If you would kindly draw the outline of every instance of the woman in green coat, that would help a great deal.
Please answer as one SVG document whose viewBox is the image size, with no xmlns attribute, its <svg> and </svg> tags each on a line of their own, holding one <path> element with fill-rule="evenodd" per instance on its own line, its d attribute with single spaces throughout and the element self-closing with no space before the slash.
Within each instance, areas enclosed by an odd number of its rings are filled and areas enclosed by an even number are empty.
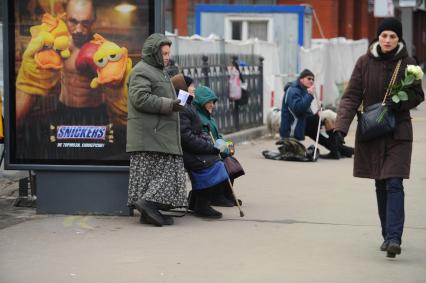
<svg viewBox="0 0 426 283">
<path fill-rule="evenodd" d="M 187 206 L 184 166 L 183 162 L 178 111 L 185 109 L 179 103 L 169 77 L 163 69 L 168 64 L 170 51 L 171 41 L 161 34 L 156 33 L 147 38 L 142 49 L 142 60 L 133 68 L 129 82 L 129 93 L 127 135 L 127 152 L 130 152 L 130 168 L 128 202 L 128 206 L 137 208 L 141 214 L 141 223 L 147 223 L 159 226 L 172 224 L 173 220 L 171 217 L 161 214 L 159 210 L 165 210 L 175 207 Z"/>
</svg>

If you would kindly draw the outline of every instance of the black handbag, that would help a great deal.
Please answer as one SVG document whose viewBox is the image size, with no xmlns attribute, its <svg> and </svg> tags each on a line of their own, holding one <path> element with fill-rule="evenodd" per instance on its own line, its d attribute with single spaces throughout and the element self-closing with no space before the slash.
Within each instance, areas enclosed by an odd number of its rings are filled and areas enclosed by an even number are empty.
<svg viewBox="0 0 426 283">
<path fill-rule="evenodd" d="M 380 103 L 376 103 L 365 108 L 364 113 L 358 113 L 358 140 L 362 142 L 366 142 L 385 135 L 392 133 L 395 127 L 395 116 L 393 112 L 389 109 L 385 110 L 386 105 Z M 384 116 L 379 120 L 380 116 Z"/>
<path fill-rule="evenodd" d="M 369 106 L 365 108 L 363 112 L 357 112 L 358 120 L 358 124 L 357 128 L 358 132 L 358 140 L 362 142 L 367 142 L 391 133 L 394 131 L 396 123 L 395 118 L 393 111 L 386 106 L 385 102 L 388 95 L 389 95 L 399 70 L 401 62 L 400 59 L 395 69 L 392 77 L 383 100 L 381 103 L 377 103 Z"/>
</svg>

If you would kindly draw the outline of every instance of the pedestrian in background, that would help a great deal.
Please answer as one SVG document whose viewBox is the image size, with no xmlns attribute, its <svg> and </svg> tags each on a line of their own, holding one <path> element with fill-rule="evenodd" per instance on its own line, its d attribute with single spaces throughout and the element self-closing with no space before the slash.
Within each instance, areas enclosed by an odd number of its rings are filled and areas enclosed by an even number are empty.
<svg viewBox="0 0 426 283">
<path fill-rule="evenodd" d="M 283 98 L 281 112 L 281 118 L 280 135 L 282 139 L 291 137 L 300 140 L 304 140 L 306 135 L 316 140 L 320 116 L 311 112 L 311 104 L 314 99 L 315 93 L 315 87 L 314 83 L 315 77 L 312 71 L 308 69 L 304 69 L 296 80 L 288 85 L 284 88 L 285 93 Z M 353 153 L 353 148 L 348 147 L 341 144 L 337 144 L 334 135 L 334 131 L 332 130 L 327 131 L 328 138 L 319 133 L 319 143 L 330 151 L 328 155 L 321 155 L 322 158 L 331 159 L 340 159 L 341 156 L 351 157 Z"/>
<path fill-rule="evenodd" d="M 176 95 L 169 77 L 163 68 L 169 63 L 171 41 L 161 34 L 156 33 L 147 38 L 142 49 L 142 60 L 133 68 L 129 83 L 128 121 L 127 128 L 127 152 L 131 152 L 130 161 L 129 192 L 128 205 L 133 206 L 141 213 L 141 222 L 160 226 L 173 223 L 173 219 L 169 216 L 161 214 L 159 210 L 166 210 L 176 207 L 187 206 L 185 182 L 185 174 L 182 153 L 179 116 L 177 112 L 184 109 Z"/>
<path fill-rule="evenodd" d="M 410 111 L 424 100 L 424 95 L 420 81 L 412 86 L 413 98 L 409 100 L 396 103 L 389 99 L 387 101 L 388 107 L 395 113 L 396 125 L 393 133 L 365 142 L 359 141 L 359 132 L 357 131 L 355 139 L 354 168 L 353 173 L 355 177 L 375 179 L 376 194 L 379 214 L 384 241 L 380 247 L 381 251 L 387 251 L 387 257 L 394 257 L 401 252 L 401 242 L 405 217 L 404 206 L 404 196 L 403 179 L 409 179 L 412 148 L 413 134 Z M 401 60 L 400 68 L 395 81 L 400 83 L 407 65 L 415 63 L 414 59 L 408 56 L 406 45 L 402 36 L 402 26 L 399 20 L 392 18 L 387 18 L 378 26 L 377 37 L 370 45 L 366 54 L 359 58 L 353 71 L 351 78 L 340 103 L 336 124 L 336 138 L 341 141 L 347 133 L 351 123 L 361 104 L 364 108 L 377 103 L 382 102 L 391 78 L 399 60 Z"/>
</svg>

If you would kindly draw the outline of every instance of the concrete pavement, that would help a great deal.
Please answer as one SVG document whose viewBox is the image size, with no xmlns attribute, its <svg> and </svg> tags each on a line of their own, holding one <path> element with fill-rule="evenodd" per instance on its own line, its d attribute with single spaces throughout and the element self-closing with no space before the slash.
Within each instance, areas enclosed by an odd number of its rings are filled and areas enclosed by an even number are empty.
<svg viewBox="0 0 426 283">
<path fill-rule="evenodd" d="M 29 176 L 27 171 L 7 171 L 3 170 L 3 163 L 0 169 L 0 230 L 9 226 L 17 224 L 34 217 L 35 213 L 35 209 L 28 208 L 22 207 L 15 207 L 14 204 L 18 196 L 19 184 L 19 179 Z"/>
<path fill-rule="evenodd" d="M 237 179 L 235 187 L 239 196 L 243 201 L 244 218 L 240 218 L 236 208 L 220 208 L 225 217 L 218 221 L 206 221 L 190 215 L 175 219 L 176 225 L 160 228 L 138 224 L 138 217 L 61 216 L 34 216 L 27 221 L 0 230 L 0 283 L 37 282 L 192 282 L 399 282 L 409 283 L 426 282 L 426 171 L 426 105 L 422 104 L 417 110 L 412 111 L 415 140 L 413 153 L 411 178 L 404 183 L 406 188 L 406 226 L 404 234 L 402 255 L 393 260 L 385 258 L 385 253 L 379 251 L 381 240 L 373 180 L 352 178 L 352 159 L 334 160 L 320 160 L 315 163 L 302 163 L 265 160 L 261 154 L 263 149 L 275 150 L 274 141 L 267 137 L 238 145 L 236 155 L 245 168 L 247 175 Z M 351 146 L 354 142 L 354 133 L 353 128 L 346 139 Z"/>
</svg>

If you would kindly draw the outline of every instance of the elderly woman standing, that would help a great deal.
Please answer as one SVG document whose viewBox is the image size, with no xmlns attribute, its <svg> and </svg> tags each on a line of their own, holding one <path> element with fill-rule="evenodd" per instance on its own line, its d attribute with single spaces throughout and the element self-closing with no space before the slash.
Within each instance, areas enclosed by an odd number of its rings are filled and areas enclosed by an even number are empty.
<svg viewBox="0 0 426 283">
<path fill-rule="evenodd" d="M 401 241 L 404 223 L 404 200 L 403 179 L 409 179 L 412 148 L 413 134 L 410 113 L 410 109 L 414 108 L 424 100 L 424 93 L 418 80 L 412 87 L 413 97 L 407 101 L 395 103 L 388 97 L 387 105 L 396 115 L 396 127 L 393 133 L 367 142 L 360 142 L 358 130 L 355 137 L 354 177 L 375 179 L 376 194 L 378 206 L 378 210 L 384 241 L 379 249 L 387 252 L 387 257 L 394 257 L 401 252 Z M 377 32 L 377 39 L 370 45 L 367 53 L 359 58 L 354 69 L 348 86 L 341 100 L 336 123 L 336 138 L 341 141 L 346 134 L 359 106 L 363 104 L 363 108 L 382 101 L 394 71 L 399 61 L 402 60 L 396 79 L 397 84 L 403 77 L 407 64 L 415 64 L 414 59 L 408 57 L 405 43 L 402 38 L 402 26 L 399 20 L 392 18 L 387 18 L 380 25 Z"/>
<path fill-rule="evenodd" d="M 129 182 L 128 205 L 133 206 L 141 213 L 141 223 L 148 223 L 160 226 L 173 223 L 173 218 L 161 214 L 159 210 L 165 210 L 175 207 L 187 206 L 185 182 L 185 174 L 182 155 L 179 115 L 177 111 L 185 109 L 179 103 L 169 77 L 164 71 L 164 67 L 168 64 L 171 42 L 164 35 L 156 33 L 147 38 L 142 49 L 142 59 L 133 69 L 130 77 L 129 84 L 128 120 L 127 129 L 127 152 L 130 152 L 130 173 Z"/>
</svg>

